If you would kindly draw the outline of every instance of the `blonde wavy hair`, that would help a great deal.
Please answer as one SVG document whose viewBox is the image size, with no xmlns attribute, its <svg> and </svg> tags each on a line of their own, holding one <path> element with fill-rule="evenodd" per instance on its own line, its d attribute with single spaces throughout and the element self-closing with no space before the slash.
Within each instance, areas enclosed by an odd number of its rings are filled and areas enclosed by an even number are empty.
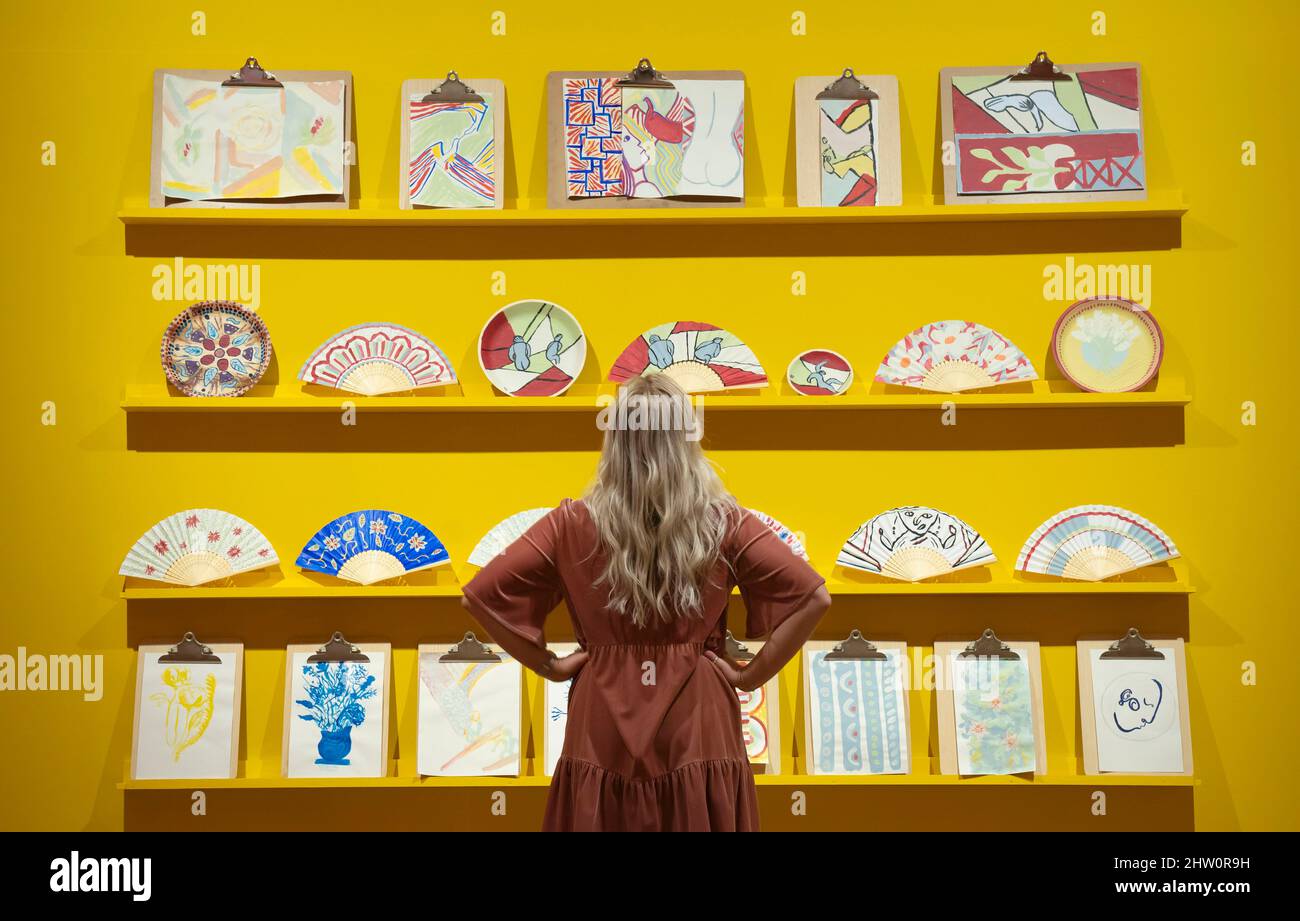
<svg viewBox="0 0 1300 921">
<path fill-rule="evenodd" d="M 621 388 L 605 436 L 596 476 L 584 499 L 598 531 L 599 543 L 608 560 L 597 584 L 608 586 L 611 609 L 643 627 L 655 620 L 667 623 L 677 618 L 702 616 L 702 592 L 717 561 L 730 516 L 737 507 L 699 445 L 695 414 L 685 391 L 668 376 L 658 373 L 633 379 Z"/>
</svg>

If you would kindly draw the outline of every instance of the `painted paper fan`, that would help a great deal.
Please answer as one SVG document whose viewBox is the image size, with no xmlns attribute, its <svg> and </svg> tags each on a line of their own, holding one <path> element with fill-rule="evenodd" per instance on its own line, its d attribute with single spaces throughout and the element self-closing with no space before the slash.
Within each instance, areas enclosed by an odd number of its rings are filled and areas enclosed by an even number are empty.
<svg viewBox="0 0 1300 921">
<path fill-rule="evenodd" d="M 587 343 L 581 326 L 573 315 L 558 305 L 540 300 L 524 300 L 507 305 L 492 316 L 480 334 L 478 349 L 480 364 L 485 374 L 496 388 L 512 396 L 556 396 L 568 389 L 581 371 L 585 363 Z"/>
<path fill-rule="evenodd" d="M 852 367 L 848 360 L 834 351 L 823 349 L 814 349 L 798 354 L 787 369 L 787 378 L 792 388 L 800 394 L 815 396 L 842 394 L 850 387 L 853 376 Z"/>
<path fill-rule="evenodd" d="M 950 320 L 931 323 L 918 328 L 894 345 L 877 370 L 875 380 L 882 383 L 938 392 L 951 393 L 1037 379 L 1038 375 L 1028 357 L 1012 342 L 992 329 L 974 322 Z"/>
<path fill-rule="evenodd" d="M 161 347 L 161 360 L 168 381 L 188 397 L 230 397 L 242 395 L 259 381 L 271 361 L 272 347 L 269 333 L 260 316 L 237 303 L 228 301 L 204 301 L 188 307 L 172 320 L 164 332 Z"/>
<path fill-rule="evenodd" d="M 158 522 L 138 539 L 125 557 L 119 571 L 121 575 L 190 586 L 194 586 L 225 578 L 241 572 L 272 566 L 279 562 L 273 547 L 260 531 L 241 518 L 223 510 L 199 508 L 178 512 Z"/>
<path fill-rule="evenodd" d="M 376 322 L 355 326 L 337 333 L 320 345 L 304 363 L 297 377 L 301 380 L 363 395 L 375 395 L 399 392 L 455 383 L 457 379 L 449 359 L 433 342 L 417 332 L 396 324 Z"/>
<path fill-rule="evenodd" d="M 768 377 L 751 349 L 736 336 L 712 324 L 689 321 L 677 321 L 654 327 L 632 342 L 614 362 L 608 380 L 621 383 L 645 374 L 666 373 L 688 393 L 696 393 L 767 386 Z"/>
<path fill-rule="evenodd" d="M 1130 392 L 1145 386 L 1157 373 L 1163 357 L 1163 334 L 1153 315 L 1139 305 L 1118 297 L 1099 297 L 1081 300 L 1066 310 L 1056 322 L 1052 336 L 1053 357 L 1062 374 L 1082 390 L 1097 392 Z"/>
<path fill-rule="evenodd" d="M 536 508 L 516 513 L 499 522 L 482 537 L 468 558 L 468 562 L 479 567 L 485 566 L 496 556 L 502 553 L 535 523 L 552 511 L 552 508 Z"/>
<path fill-rule="evenodd" d="M 1112 506 L 1086 505 L 1067 509 L 1048 519 L 1031 534 L 1018 555 L 1015 569 L 1087 581 L 1096 581 L 1149 565 L 1177 558 L 1180 554 L 1171 539 L 1152 522 L 1129 510 Z"/>
<path fill-rule="evenodd" d="M 933 508 L 912 506 L 892 509 L 877 515 L 860 526 L 844 544 L 837 558 L 838 565 L 861 570 L 900 580 L 913 582 L 954 571 L 988 564 L 995 561 L 995 556 L 979 533 L 957 517 Z"/>
<path fill-rule="evenodd" d="M 344 515 L 324 526 L 307 542 L 296 561 L 299 567 L 365 585 L 445 564 L 449 561 L 449 554 L 439 540 L 429 529 L 413 518 L 386 510 L 363 510 Z"/>
<path fill-rule="evenodd" d="M 795 555 L 807 560 L 808 556 L 805 547 L 797 534 L 772 517 L 751 507 L 748 511 L 762 522 L 775 533 Z"/>
</svg>

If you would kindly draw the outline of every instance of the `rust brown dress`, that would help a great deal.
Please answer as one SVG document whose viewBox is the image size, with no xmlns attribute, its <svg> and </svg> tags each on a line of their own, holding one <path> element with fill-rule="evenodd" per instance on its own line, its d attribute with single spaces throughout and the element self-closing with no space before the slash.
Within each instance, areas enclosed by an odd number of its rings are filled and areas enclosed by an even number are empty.
<svg viewBox="0 0 1300 921">
<path fill-rule="evenodd" d="M 739 706 L 735 690 L 703 653 L 723 650 L 728 596 L 738 586 L 747 611 L 747 637 L 762 637 L 802 605 L 824 580 L 753 515 L 739 510 L 733 517 L 714 575 L 704 593 L 704 617 L 684 618 L 642 629 L 608 609 L 608 592 L 595 585 L 604 566 L 594 524 L 583 502 L 566 500 L 479 572 L 464 589 L 481 611 L 526 640 L 544 648 L 544 619 L 563 600 L 570 611 L 577 640 L 590 656 L 571 689 L 564 747 L 549 789 L 544 830 L 758 830 L 756 793 L 741 734 Z"/>
</svg>

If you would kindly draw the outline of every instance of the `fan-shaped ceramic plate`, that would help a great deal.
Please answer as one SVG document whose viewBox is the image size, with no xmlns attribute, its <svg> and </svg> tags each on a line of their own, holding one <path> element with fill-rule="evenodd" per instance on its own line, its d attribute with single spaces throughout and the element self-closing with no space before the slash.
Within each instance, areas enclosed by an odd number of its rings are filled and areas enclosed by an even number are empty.
<svg viewBox="0 0 1300 921">
<path fill-rule="evenodd" d="M 365 585 L 445 564 L 449 561 L 449 555 L 444 546 L 429 529 L 413 518 L 387 510 L 363 510 L 344 515 L 323 527 L 306 543 L 297 560 L 297 565 L 305 570 L 322 573 Z"/>
<path fill-rule="evenodd" d="M 587 344 L 581 326 L 573 315 L 556 304 L 538 300 L 524 300 L 507 305 L 492 316 L 480 334 L 478 349 L 480 364 L 485 374 L 497 389 L 512 396 L 556 396 L 570 387 L 584 366 Z"/>
<path fill-rule="evenodd" d="M 787 371 L 787 378 L 792 388 L 802 395 L 825 396 L 845 393 L 851 384 L 853 375 L 851 364 L 842 356 L 831 350 L 815 349 L 801 353 L 791 363 Z"/>
<path fill-rule="evenodd" d="M 1096 581 L 1136 569 L 1178 557 L 1179 553 L 1169 536 L 1147 519 L 1129 510 L 1113 506 L 1087 505 L 1067 509 L 1048 519 L 1031 534 L 1018 555 L 1016 566 L 1018 570 L 1087 581 Z"/>
<path fill-rule="evenodd" d="M 995 561 L 995 556 L 979 533 L 955 516 L 929 507 L 900 507 L 877 515 L 860 526 L 844 544 L 837 559 L 838 565 L 873 573 L 904 581 L 917 581 L 954 571 L 988 564 Z"/>
<path fill-rule="evenodd" d="M 469 563 L 480 567 L 485 566 L 495 557 L 503 552 L 530 528 L 534 524 L 551 512 L 552 508 L 535 508 L 516 513 L 499 522 L 482 537 L 468 558 Z"/>
<path fill-rule="evenodd" d="M 712 324 L 690 321 L 679 321 L 654 327 L 632 342 L 614 362 L 609 375 L 609 380 L 621 383 L 645 374 L 666 373 L 688 393 L 696 393 L 767 386 L 768 378 L 752 350 L 734 335 Z"/>
<path fill-rule="evenodd" d="M 199 508 L 178 512 L 158 522 L 137 540 L 126 556 L 119 570 L 121 575 L 190 586 L 194 586 L 229 577 L 237 573 L 275 565 L 279 561 L 273 547 L 259 531 L 245 520 L 223 510 Z"/>
<path fill-rule="evenodd" d="M 377 322 L 358 325 L 335 334 L 318 347 L 303 365 L 298 375 L 300 380 L 358 394 L 375 395 L 407 391 L 455 383 L 457 379 L 449 359 L 430 339 L 401 325 Z"/>
<path fill-rule="evenodd" d="M 1079 301 L 1066 310 L 1057 321 L 1052 334 L 1053 357 L 1062 374 L 1081 389 L 1094 392 L 1127 392 L 1141 389 L 1155 376 L 1162 360 L 1164 347 L 1162 331 L 1151 312 L 1123 298 L 1099 297 Z"/>
<path fill-rule="evenodd" d="M 167 327 L 162 337 L 161 360 L 168 381 L 188 397 L 230 397 L 242 395 L 259 381 L 271 360 L 272 346 L 267 328 L 259 316 L 241 305 L 230 301 L 205 301 L 186 308 Z"/>
<path fill-rule="evenodd" d="M 747 510 L 761 521 L 779 537 L 794 554 L 806 560 L 808 558 L 806 550 L 799 536 L 793 531 L 774 518 L 753 508 Z"/>
<path fill-rule="evenodd" d="M 877 382 L 937 392 L 951 393 L 1037 379 L 1038 375 L 1028 357 L 1012 342 L 992 329 L 974 322 L 950 320 L 927 324 L 915 330 L 894 345 L 877 370 L 875 378 Z"/>
</svg>

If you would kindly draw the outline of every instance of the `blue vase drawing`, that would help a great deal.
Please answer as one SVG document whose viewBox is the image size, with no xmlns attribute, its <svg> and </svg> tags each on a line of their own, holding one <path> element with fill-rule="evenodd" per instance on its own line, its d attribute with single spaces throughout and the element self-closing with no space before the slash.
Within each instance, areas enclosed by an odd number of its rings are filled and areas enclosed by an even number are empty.
<svg viewBox="0 0 1300 921">
<path fill-rule="evenodd" d="M 347 726 L 339 730 L 333 731 L 322 730 L 320 739 L 317 744 L 317 749 L 320 756 L 315 763 L 326 765 L 346 765 L 351 764 L 347 758 L 352 746 L 351 733 L 351 726 Z"/>
</svg>

